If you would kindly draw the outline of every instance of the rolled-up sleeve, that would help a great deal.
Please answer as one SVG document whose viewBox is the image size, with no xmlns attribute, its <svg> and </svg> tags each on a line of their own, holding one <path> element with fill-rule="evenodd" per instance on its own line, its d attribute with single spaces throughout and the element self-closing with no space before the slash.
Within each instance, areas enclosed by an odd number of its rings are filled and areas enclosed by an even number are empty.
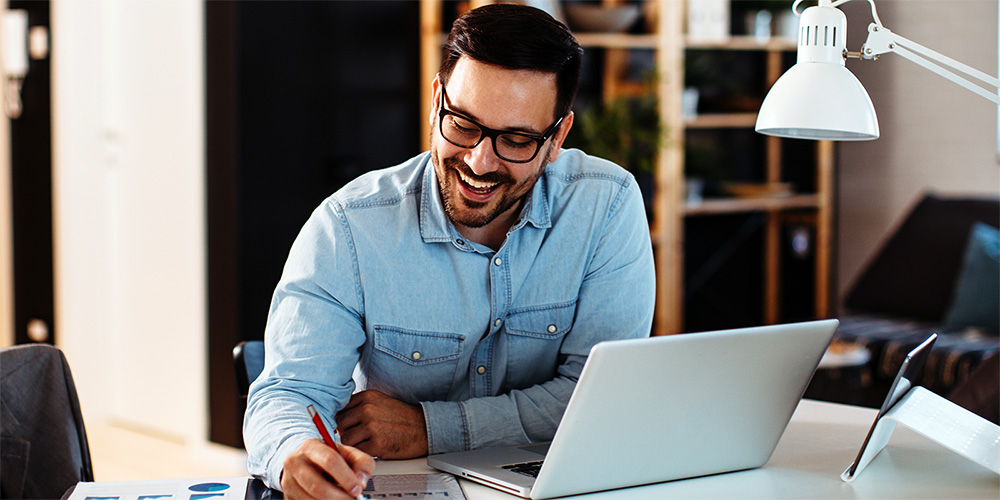
<svg viewBox="0 0 1000 500">
<path fill-rule="evenodd" d="M 307 439 L 320 437 L 305 408 L 314 404 L 330 430 L 335 427 L 334 414 L 348 402 L 354 388 L 352 374 L 366 337 L 360 320 L 362 316 L 357 264 L 345 224 L 336 204 L 329 200 L 316 210 L 304 226 L 293 244 L 280 281 L 273 296 L 265 334 L 265 364 L 262 374 L 251 384 L 243 428 L 250 474 L 263 479 L 270 487 L 279 488 L 284 459 Z"/>
</svg>

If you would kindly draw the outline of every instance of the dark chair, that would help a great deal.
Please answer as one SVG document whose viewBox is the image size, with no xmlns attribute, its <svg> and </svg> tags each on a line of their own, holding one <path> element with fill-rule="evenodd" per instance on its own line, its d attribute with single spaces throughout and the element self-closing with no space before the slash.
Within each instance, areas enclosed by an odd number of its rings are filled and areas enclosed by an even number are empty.
<svg viewBox="0 0 1000 500">
<path fill-rule="evenodd" d="M 45 344 L 31 344 L 0 349 L 0 465 L 0 499 L 38 498 L 59 498 L 71 487 L 82 481 L 93 481 L 93 472 L 88 442 L 75 385 L 66 358 L 58 348 Z"/>
<path fill-rule="evenodd" d="M 233 353 L 238 392 L 241 397 L 247 397 L 250 385 L 262 371 L 264 366 L 264 342 L 260 340 L 241 341 L 234 347 Z"/>
</svg>

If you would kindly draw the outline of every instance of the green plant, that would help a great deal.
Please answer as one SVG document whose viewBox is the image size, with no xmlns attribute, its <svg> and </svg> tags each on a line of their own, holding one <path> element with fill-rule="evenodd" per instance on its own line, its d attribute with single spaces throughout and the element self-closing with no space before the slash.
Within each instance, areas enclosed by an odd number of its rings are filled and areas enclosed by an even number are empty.
<svg viewBox="0 0 1000 500">
<path fill-rule="evenodd" d="M 567 147 L 576 147 L 583 150 L 589 154 L 610 160 L 633 172 L 653 172 L 656 155 L 660 148 L 663 132 L 656 98 L 652 93 L 638 97 L 619 97 L 607 104 L 588 107 L 577 113 L 574 125 L 566 142 Z"/>
</svg>

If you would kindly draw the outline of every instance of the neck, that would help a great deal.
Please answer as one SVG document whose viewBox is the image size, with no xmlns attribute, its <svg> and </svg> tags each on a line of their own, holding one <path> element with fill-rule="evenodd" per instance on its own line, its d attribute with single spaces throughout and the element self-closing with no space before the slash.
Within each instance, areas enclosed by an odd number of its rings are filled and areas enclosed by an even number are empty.
<svg viewBox="0 0 1000 500">
<path fill-rule="evenodd" d="M 516 221 L 519 214 L 524 203 L 522 200 L 487 224 L 481 227 L 469 227 L 455 222 L 455 226 L 459 233 L 468 240 L 481 244 L 490 248 L 495 251 L 498 251 L 506 239 L 507 233 Z"/>
</svg>

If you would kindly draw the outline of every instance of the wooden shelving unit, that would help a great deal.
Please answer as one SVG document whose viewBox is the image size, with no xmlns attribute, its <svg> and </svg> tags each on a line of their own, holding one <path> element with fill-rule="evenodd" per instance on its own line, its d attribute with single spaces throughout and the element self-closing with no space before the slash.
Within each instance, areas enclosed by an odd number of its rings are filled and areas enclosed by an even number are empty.
<svg viewBox="0 0 1000 500">
<path fill-rule="evenodd" d="M 685 1 L 660 1 L 655 31 L 651 34 L 576 33 L 577 39 L 587 50 L 604 50 L 603 98 L 607 101 L 617 95 L 635 93 L 637 85 L 621 79 L 629 50 L 654 50 L 658 77 L 655 91 L 659 100 L 664 136 L 656 162 L 654 179 L 653 220 L 650 227 L 657 266 L 657 291 L 654 335 L 684 332 L 684 226 L 688 219 L 701 216 L 755 212 L 764 214 L 763 284 L 763 323 L 781 322 L 781 277 L 780 236 L 782 224 L 790 220 L 811 225 L 814 229 L 815 274 L 814 317 L 827 317 L 829 304 L 832 203 L 833 147 L 830 142 L 817 142 L 815 148 L 815 191 L 782 196 L 751 198 L 710 198 L 695 204 L 685 202 L 685 135 L 687 130 L 726 129 L 753 129 L 756 119 L 756 112 L 709 113 L 686 120 L 681 111 L 682 94 L 685 87 L 684 62 L 689 50 L 745 51 L 764 54 L 765 88 L 769 88 L 784 70 L 783 56 L 796 50 L 795 41 L 774 39 L 762 44 L 752 37 L 734 36 L 723 42 L 689 42 L 684 35 Z M 421 0 L 421 23 L 422 85 L 432 80 L 439 66 L 443 27 L 441 0 Z M 779 183 L 787 163 L 782 156 L 782 138 L 764 138 L 764 175 L 760 182 Z M 428 116 L 431 106 L 428 90 L 423 93 L 423 116 Z M 426 122 L 422 133 L 425 138 L 431 133 Z M 488 1 L 471 2 L 472 8 Z"/>
</svg>

